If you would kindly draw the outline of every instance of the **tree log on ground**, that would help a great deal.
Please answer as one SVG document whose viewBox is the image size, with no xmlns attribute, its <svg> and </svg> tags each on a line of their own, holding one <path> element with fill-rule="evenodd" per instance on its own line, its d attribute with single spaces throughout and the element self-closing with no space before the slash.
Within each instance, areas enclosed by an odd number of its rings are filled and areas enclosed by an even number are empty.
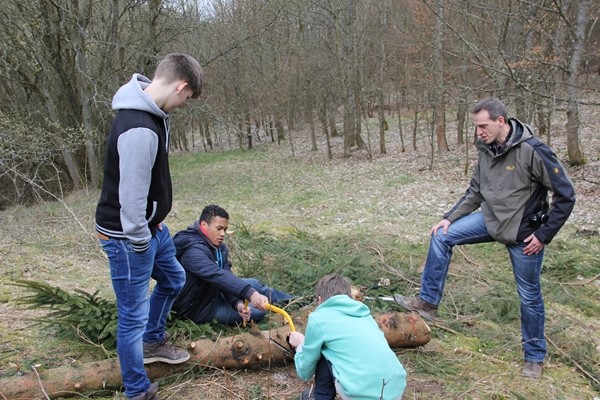
<svg viewBox="0 0 600 400">
<path fill-rule="evenodd" d="M 191 357 L 187 363 L 180 365 L 172 365 L 160 363 L 154 363 L 146 366 L 148 374 L 151 380 L 200 366 L 208 365 L 226 369 L 248 369 L 268 366 L 273 367 L 287 363 L 293 363 L 293 359 L 284 352 L 275 342 L 287 347 L 285 338 L 289 333 L 289 327 L 285 326 L 278 329 L 263 331 L 252 329 L 233 336 L 219 338 L 215 341 L 208 339 L 202 339 L 190 343 L 188 347 Z M 122 386 L 118 359 L 109 359 L 101 361 L 88 363 L 74 361 L 69 364 L 47 370 L 37 367 L 32 372 L 20 373 L 12 377 L 0 379 L 0 399 L 22 400 L 29 399 L 68 397 L 91 391 L 118 389 Z M 374 316 L 392 348 L 421 346 L 429 342 L 431 330 L 418 314 L 391 311 L 386 313 Z M 298 326 L 304 326 L 301 321 Z"/>
</svg>

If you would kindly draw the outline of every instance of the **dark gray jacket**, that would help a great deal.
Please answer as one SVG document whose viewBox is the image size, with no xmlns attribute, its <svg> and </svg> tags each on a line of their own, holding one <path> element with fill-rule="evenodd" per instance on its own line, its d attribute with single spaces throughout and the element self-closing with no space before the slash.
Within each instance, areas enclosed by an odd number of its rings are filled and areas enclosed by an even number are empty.
<svg viewBox="0 0 600 400">
<path fill-rule="evenodd" d="M 532 128 L 510 117 L 511 135 L 505 151 L 496 155 L 483 141 L 478 141 L 479 159 L 469 186 L 463 196 L 450 211 L 445 214 L 444 218 L 454 221 L 471 213 L 481 207 L 488 233 L 497 241 L 507 244 L 514 244 L 522 241 L 532 233 L 543 243 L 549 244 L 568 218 L 575 204 L 575 194 L 573 185 L 565 170 L 551 149 L 533 136 Z M 530 216 L 541 210 L 549 192 L 553 193 L 552 200 L 547 223 L 540 226 L 533 226 L 529 221 Z"/>
</svg>

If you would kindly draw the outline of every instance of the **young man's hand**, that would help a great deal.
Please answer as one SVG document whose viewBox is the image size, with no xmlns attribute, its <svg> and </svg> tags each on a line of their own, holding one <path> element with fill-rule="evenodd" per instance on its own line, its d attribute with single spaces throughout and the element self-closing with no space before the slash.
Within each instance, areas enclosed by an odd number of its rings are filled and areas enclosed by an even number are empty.
<svg viewBox="0 0 600 400">
<path fill-rule="evenodd" d="M 267 297 L 257 292 L 254 292 L 251 297 L 250 301 L 253 307 L 263 311 L 266 311 L 266 306 L 269 302 Z"/>
<path fill-rule="evenodd" d="M 250 320 L 251 312 L 250 308 L 245 306 L 244 302 L 238 302 L 236 309 L 239 315 L 242 317 L 243 321 L 247 321 L 246 322 Z"/>
</svg>

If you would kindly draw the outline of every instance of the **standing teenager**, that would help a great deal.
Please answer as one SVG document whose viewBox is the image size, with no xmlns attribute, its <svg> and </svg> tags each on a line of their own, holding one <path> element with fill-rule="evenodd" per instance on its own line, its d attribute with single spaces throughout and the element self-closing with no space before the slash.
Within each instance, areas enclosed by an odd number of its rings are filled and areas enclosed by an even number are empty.
<svg viewBox="0 0 600 400">
<path fill-rule="evenodd" d="M 172 189 L 168 158 L 170 132 L 169 113 L 182 105 L 190 98 L 197 98 L 201 94 L 203 75 L 202 68 L 194 58 L 186 54 L 168 54 L 158 65 L 152 80 L 135 73 L 131 80 L 120 88 L 113 98 L 112 107 L 116 112 L 106 143 L 103 187 L 96 211 L 96 228 L 100 242 L 109 260 L 110 272 L 118 310 L 117 347 L 125 395 L 136 400 L 157 399 L 158 383 L 150 383 L 143 364 L 160 361 L 172 364 L 184 363 L 190 355 L 167 344 L 166 320 L 174 300 L 185 283 L 185 272 L 175 257 L 175 248 L 167 226 L 163 222 L 172 207 Z M 157 282 L 150 295 L 149 288 L 151 278 Z"/>
</svg>

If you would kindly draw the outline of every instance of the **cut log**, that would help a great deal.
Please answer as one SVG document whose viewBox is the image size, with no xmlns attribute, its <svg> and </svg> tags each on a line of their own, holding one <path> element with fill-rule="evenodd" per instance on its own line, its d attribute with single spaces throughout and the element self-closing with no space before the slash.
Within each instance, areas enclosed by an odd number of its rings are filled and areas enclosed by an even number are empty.
<svg viewBox="0 0 600 400">
<path fill-rule="evenodd" d="M 288 363 L 293 363 L 293 359 L 282 350 L 277 343 L 286 347 L 286 337 L 289 333 L 289 327 L 284 327 L 268 331 L 250 330 L 234 336 L 219 338 L 215 341 L 208 339 L 203 339 L 190 343 L 188 347 L 191 357 L 187 363 L 180 365 L 172 365 L 160 363 L 155 363 L 145 366 L 151 380 L 198 366 L 208 365 L 226 369 L 246 369 L 270 366 L 274 367 Z M 18 400 L 69 397 L 96 390 L 117 390 L 122 386 L 118 359 L 110 359 L 96 362 L 82 363 L 77 361 L 55 368 L 46 370 L 39 368 L 30 372 L 22 372 L 12 377 L 0 379 L 0 399 Z M 375 318 L 392 348 L 421 346 L 429 342 L 431 335 L 430 329 L 418 314 L 409 314 L 392 311 L 382 314 L 377 314 Z M 304 326 L 301 320 L 297 326 Z"/>
</svg>

